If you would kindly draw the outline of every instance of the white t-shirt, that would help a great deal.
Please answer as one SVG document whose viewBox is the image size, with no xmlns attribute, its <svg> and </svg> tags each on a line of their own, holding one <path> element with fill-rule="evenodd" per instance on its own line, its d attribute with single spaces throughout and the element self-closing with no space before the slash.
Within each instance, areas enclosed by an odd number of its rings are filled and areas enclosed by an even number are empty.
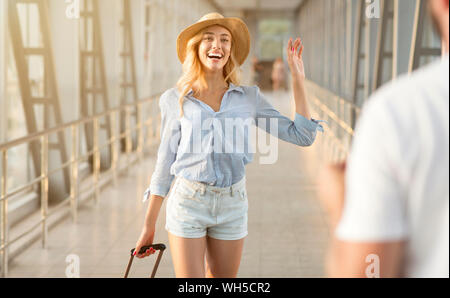
<svg viewBox="0 0 450 298">
<path fill-rule="evenodd" d="M 342 217 L 336 231 L 337 238 L 345 241 L 362 242 L 373 242 L 406 241 L 405 275 L 411 277 L 449 277 L 449 59 L 448 54 L 445 58 L 419 70 L 409 76 L 405 76 L 382 88 L 372 97 L 364 108 L 356 128 L 354 139 L 347 167 L 345 204 Z"/>
</svg>

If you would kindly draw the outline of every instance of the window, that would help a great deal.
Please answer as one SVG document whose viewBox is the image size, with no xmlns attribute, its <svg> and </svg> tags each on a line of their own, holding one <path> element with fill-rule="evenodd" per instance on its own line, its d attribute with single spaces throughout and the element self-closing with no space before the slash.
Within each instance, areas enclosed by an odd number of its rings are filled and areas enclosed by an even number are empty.
<svg viewBox="0 0 450 298">
<path fill-rule="evenodd" d="M 260 22 L 258 30 L 259 32 L 259 43 L 258 47 L 260 52 L 259 56 L 261 60 L 273 60 L 279 57 L 285 57 L 285 46 L 289 38 L 290 28 L 291 24 L 289 20 L 277 19 L 265 19 Z"/>
</svg>

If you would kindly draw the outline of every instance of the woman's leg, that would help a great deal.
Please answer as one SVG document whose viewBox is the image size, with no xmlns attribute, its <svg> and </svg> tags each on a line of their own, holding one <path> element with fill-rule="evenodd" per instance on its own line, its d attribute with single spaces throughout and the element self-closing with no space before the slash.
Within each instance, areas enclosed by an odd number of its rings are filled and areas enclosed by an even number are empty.
<svg viewBox="0 0 450 298">
<path fill-rule="evenodd" d="M 204 260 L 206 245 L 206 237 L 193 239 L 179 237 L 174 235 L 169 232 L 168 235 L 173 263 L 176 277 L 179 278 L 205 278 Z"/>
<path fill-rule="evenodd" d="M 239 269 L 242 253 L 245 238 L 238 240 L 219 240 L 207 236 L 206 239 L 207 246 L 206 257 L 207 262 L 206 265 L 206 278 L 236 278 Z"/>
</svg>

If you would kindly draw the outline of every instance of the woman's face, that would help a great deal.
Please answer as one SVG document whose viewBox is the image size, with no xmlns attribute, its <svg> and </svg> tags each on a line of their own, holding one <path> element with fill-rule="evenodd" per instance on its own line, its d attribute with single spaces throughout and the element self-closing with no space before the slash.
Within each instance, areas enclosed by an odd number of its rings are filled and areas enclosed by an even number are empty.
<svg viewBox="0 0 450 298">
<path fill-rule="evenodd" d="M 214 71 L 218 71 L 223 69 L 227 62 L 230 56 L 231 50 L 231 34 L 228 30 L 223 27 L 216 25 L 206 28 L 203 34 L 198 53 L 200 60 L 205 68 L 205 70 Z"/>
</svg>

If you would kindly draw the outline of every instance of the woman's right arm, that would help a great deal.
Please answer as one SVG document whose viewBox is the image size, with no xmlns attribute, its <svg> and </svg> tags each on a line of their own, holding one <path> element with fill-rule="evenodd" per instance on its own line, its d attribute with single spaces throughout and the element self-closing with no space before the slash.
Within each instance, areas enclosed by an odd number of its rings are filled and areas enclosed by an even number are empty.
<svg viewBox="0 0 450 298">
<path fill-rule="evenodd" d="M 150 186 L 146 191 L 144 195 L 144 202 L 150 197 L 150 201 L 145 218 L 143 229 L 140 237 L 136 245 L 136 251 L 139 251 L 141 247 L 152 244 L 154 235 L 157 218 L 163 201 L 170 189 L 174 177 L 170 172 L 170 168 L 175 161 L 181 134 L 181 130 L 180 123 L 178 119 L 176 100 L 166 92 L 161 97 L 159 103 L 161 114 L 161 140 L 158 151 L 158 155 L 156 165 L 151 179 Z M 152 253 L 150 250 L 148 253 L 137 256 L 144 257 Z"/>
<path fill-rule="evenodd" d="M 142 258 L 154 253 L 155 251 L 152 249 L 147 251 L 143 254 L 137 254 L 143 246 L 151 245 L 153 242 L 155 231 L 155 227 L 158 215 L 162 204 L 164 199 L 165 198 L 157 195 L 151 195 L 150 201 L 145 218 L 144 224 L 142 229 L 141 234 L 136 244 L 135 253 L 138 258 Z"/>
</svg>

